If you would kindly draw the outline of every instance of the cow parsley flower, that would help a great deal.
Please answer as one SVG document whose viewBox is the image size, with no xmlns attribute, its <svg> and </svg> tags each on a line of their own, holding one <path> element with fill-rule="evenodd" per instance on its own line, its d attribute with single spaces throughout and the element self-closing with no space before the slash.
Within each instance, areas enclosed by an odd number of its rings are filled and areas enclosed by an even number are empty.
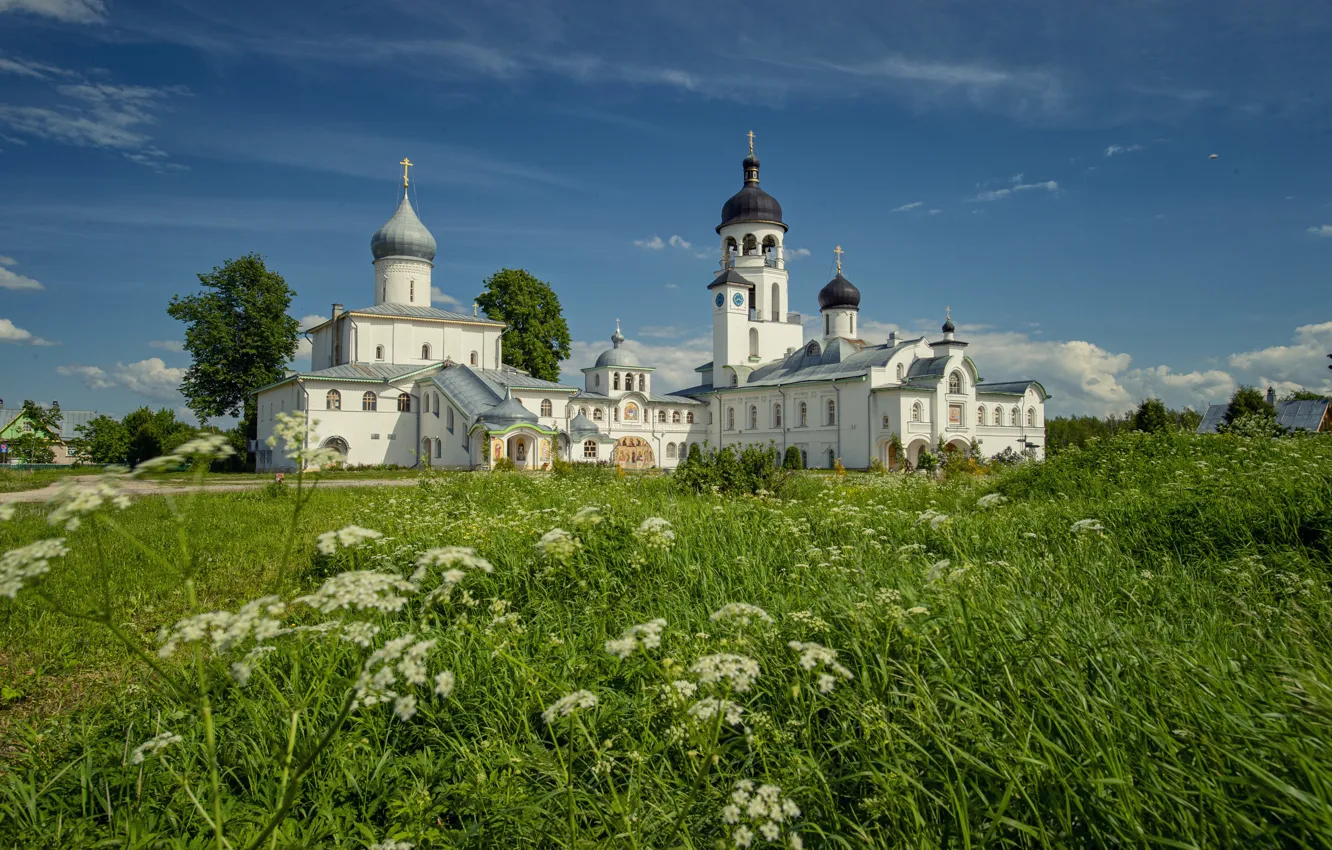
<svg viewBox="0 0 1332 850">
<path fill-rule="evenodd" d="M 737 622 L 742 626 L 749 626 L 753 620 L 757 620 L 767 623 L 772 623 L 773 619 L 765 610 L 759 607 L 745 603 L 728 603 L 710 615 L 710 619 L 715 622 L 723 622 L 730 621 Z"/>
<path fill-rule="evenodd" d="M 392 688 L 401 680 L 408 685 L 423 685 L 428 682 L 424 662 L 426 656 L 436 643 L 432 640 L 417 641 L 413 634 L 409 633 L 387 642 L 366 659 L 354 688 L 353 708 L 394 701 L 396 711 L 402 719 L 409 719 L 415 712 L 415 699 L 402 701 L 403 695 Z"/>
<path fill-rule="evenodd" d="M 435 682 L 434 692 L 441 697 L 448 698 L 452 693 L 455 687 L 456 682 L 454 674 L 448 670 L 444 670 L 437 675 L 434 680 Z"/>
<path fill-rule="evenodd" d="M 206 641 L 216 653 L 225 653 L 246 640 L 264 641 L 283 632 L 281 617 L 287 607 L 278 596 L 267 596 L 247 603 L 234 613 L 223 610 L 198 614 L 180 620 L 170 629 L 164 629 L 159 636 L 162 642 L 157 654 L 163 658 L 168 658 L 184 645 Z"/>
<path fill-rule="evenodd" d="M 734 827 L 731 833 L 733 844 L 738 847 L 748 847 L 754 840 L 756 831 L 766 841 L 779 843 L 785 834 L 787 845 L 793 850 L 801 850 L 803 843 L 799 837 L 790 827 L 790 822 L 802 815 L 799 807 L 789 798 L 783 795 L 780 787 L 772 784 L 755 785 L 753 780 L 738 780 L 728 803 L 722 810 L 722 822 Z"/>
<path fill-rule="evenodd" d="M 603 520 L 603 516 L 600 508 L 596 506 L 586 506 L 579 509 L 571 518 L 571 522 L 575 527 L 594 526 L 600 524 Z"/>
<path fill-rule="evenodd" d="M 598 699 L 594 693 L 586 690 L 578 690 L 562 697 L 543 711 L 543 718 L 547 724 L 551 724 L 559 717 L 567 717 L 580 710 L 591 708 L 597 705 Z"/>
<path fill-rule="evenodd" d="M 155 755 L 170 746 L 182 742 L 183 738 L 179 735 L 172 733 L 161 733 L 145 741 L 133 750 L 130 757 L 130 763 L 137 765 L 142 764 L 147 756 Z"/>
<path fill-rule="evenodd" d="M 604 648 L 609 653 L 623 659 L 628 658 L 640 646 L 644 649 L 654 649 L 660 646 L 663 631 L 667 624 L 666 619 L 658 618 L 645 623 L 632 626 L 625 630 L 618 639 L 607 641 Z"/>
<path fill-rule="evenodd" d="M 60 483 L 46 501 L 55 506 L 46 519 L 50 525 L 62 525 L 68 532 L 79 528 L 82 517 L 108 506 L 123 510 L 129 506 L 129 497 L 120 489 L 127 477 L 122 468 L 115 468 L 90 480 L 72 479 Z"/>
<path fill-rule="evenodd" d="M 409 842 L 392 840 L 386 840 L 384 841 L 370 845 L 366 850 L 413 850 L 415 845 Z"/>
<path fill-rule="evenodd" d="M 230 673 L 233 679 L 239 686 L 244 687 L 248 684 L 255 666 L 263 657 L 272 652 L 276 651 L 276 647 L 269 645 L 261 645 L 253 648 L 239 661 L 230 664 Z"/>
<path fill-rule="evenodd" d="M 3 503 L 0 503 L 0 521 L 9 521 L 14 517 L 16 510 L 15 505 L 11 502 L 7 502 Z"/>
<path fill-rule="evenodd" d="M 1070 531 L 1075 534 L 1086 532 L 1102 532 L 1105 530 L 1102 524 L 1096 519 L 1081 519 L 1072 524 Z"/>
<path fill-rule="evenodd" d="M 407 603 L 407 597 L 401 594 L 415 593 L 418 588 L 416 584 L 395 575 L 373 571 L 348 571 L 331 577 L 314 593 L 297 598 L 295 602 L 306 604 L 324 613 L 330 613 L 345 608 L 353 610 L 376 610 L 386 613 L 398 612 Z"/>
<path fill-rule="evenodd" d="M 758 678 L 760 671 L 758 662 L 746 656 L 725 653 L 703 656 L 690 667 L 690 672 L 694 672 L 701 684 L 715 684 L 726 681 L 733 690 L 741 693 L 749 691 L 754 681 Z"/>
<path fill-rule="evenodd" d="M 743 707 L 730 700 L 714 698 L 704 698 L 695 703 L 687 710 L 687 714 L 696 721 L 706 724 L 720 713 L 725 723 L 731 726 L 740 726 L 742 722 Z"/>
<path fill-rule="evenodd" d="M 1000 505 L 1008 501 L 1008 498 L 997 492 L 987 494 L 982 496 L 978 499 L 976 504 L 978 508 L 984 509 Z"/>
<path fill-rule="evenodd" d="M 339 547 L 346 548 L 355 548 L 367 541 L 383 537 L 382 532 L 353 525 L 349 525 L 339 530 L 324 532 L 317 537 L 317 547 L 319 552 L 326 555 L 334 555 Z"/>
<path fill-rule="evenodd" d="M 949 520 L 949 516 L 932 509 L 928 509 L 919 514 L 915 523 L 918 526 L 927 522 L 932 529 L 937 529 Z"/>
<path fill-rule="evenodd" d="M 66 555 L 69 551 L 64 544 L 64 538 L 52 538 L 37 541 L 24 547 L 7 551 L 0 558 L 0 596 L 15 598 L 18 592 L 24 585 L 48 572 L 51 559 Z"/>
<path fill-rule="evenodd" d="M 374 637 L 380 632 L 380 627 L 371 623 L 359 621 L 346 624 L 342 629 L 341 639 L 348 642 L 367 649 L 371 644 Z"/>
<path fill-rule="evenodd" d="M 172 454 L 182 458 L 203 462 L 209 462 L 233 456 L 236 452 L 230 444 L 229 439 L 225 434 L 206 433 L 188 441 L 176 448 Z"/>
<path fill-rule="evenodd" d="M 669 550 L 674 543 L 676 536 L 669 521 L 659 517 L 649 517 L 640 524 L 635 534 L 646 546 L 663 550 Z"/>
<path fill-rule="evenodd" d="M 553 528 L 543 535 L 536 545 L 537 549 L 545 556 L 554 560 L 568 562 L 581 546 L 581 542 L 569 532 L 560 528 Z"/>
<path fill-rule="evenodd" d="M 837 661 L 838 653 L 818 643 L 808 642 L 790 641 L 787 646 L 800 654 L 799 662 L 801 667 L 809 672 L 818 669 L 817 682 L 820 692 L 827 694 L 833 690 L 839 677 L 848 680 L 854 677 L 852 672 Z"/>
</svg>

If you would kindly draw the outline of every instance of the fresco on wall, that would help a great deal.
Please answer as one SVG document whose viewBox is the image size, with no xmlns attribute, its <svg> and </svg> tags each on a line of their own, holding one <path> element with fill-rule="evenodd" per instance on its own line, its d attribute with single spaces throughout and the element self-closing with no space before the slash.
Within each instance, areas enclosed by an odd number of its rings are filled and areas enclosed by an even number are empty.
<svg viewBox="0 0 1332 850">
<path fill-rule="evenodd" d="M 654 466 L 654 456 L 651 446 L 643 437 L 623 437 L 617 442 L 612 454 L 613 462 L 617 465 L 629 469 L 645 469 Z"/>
</svg>

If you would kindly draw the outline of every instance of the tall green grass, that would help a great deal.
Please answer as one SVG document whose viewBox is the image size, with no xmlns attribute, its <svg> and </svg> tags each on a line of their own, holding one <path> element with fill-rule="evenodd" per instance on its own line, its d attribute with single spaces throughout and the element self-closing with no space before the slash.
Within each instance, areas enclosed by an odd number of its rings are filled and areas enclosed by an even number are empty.
<svg viewBox="0 0 1332 850">
<path fill-rule="evenodd" d="M 292 598 L 344 569 L 374 567 L 409 575 L 415 555 L 430 546 L 473 545 L 496 571 L 469 575 L 448 602 L 382 617 L 379 640 L 409 632 L 436 640 L 429 665 L 454 671 L 458 685 L 450 699 L 422 698 L 415 718 L 401 722 L 388 705 L 358 711 L 336 729 L 271 840 L 271 847 L 364 847 L 393 837 L 423 847 L 732 846 L 723 810 L 738 779 L 774 783 L 803 810 L 793 825 L 808 847 L 1326 847 L 1332 830 L 1332 690 L 1328 575 L 1332 509 L 1332 442 L 1321 438 L 1272 441 L 1134 435 L 976 482 L 939 483 L 894 475 L 796 478 L 781 500 L 684 495 L 668 479 L 444 475 L 411 489 L 317 494 L 300 523 L 296 576 L 278 577 L 285 500 L 253 494 L 199 496 L 187 531 L 204 563 L 196 581 L 206 608 L 227 608 L 269 592 Z M 0 776 L 0 847 L 206 847 L 214 837 L 191 797 L 207 786 L 197 705 L 162 692 L 138 674 L 117 677 L 73 712 L 28 711 L 28 722 L 10 722 L 9 762 Z M 308 751 L 333 717 L 364 653 L 345 642 L 300 638 L 264 659 L 244 689 L 225 677 L 225 662 L 209 666 L 221 777 L 219 799 L 236 847 L 245 846 L 280 803 L 286 754 Z M 57 619 L 29 595 L 0 607 L 4 655 L 66 676 L 140 669 L 98 633 Z M 728 694 L 745 708 L 745 730 L 693 728 L 661 689 L 711 653 L 746 654 L 762 668 L 752 692 Z M 124 620 L 151 650 L 153 631 L 185 614 L 184 592 L 125 544 L 106 553 Z M 72 604 L 101 587 L 90 526 L 68 535 L 73 554 L 51 576 L 52 597 Z M 567 564 L 538 554 L 537 539 L 590 504 L 602 507 L 603 523 L 577 531 L 582 547 Z M 834 649 L 854 676 L 824 695 L 787 641 L 816 641 Z M 164 552 L 176 543 L 165 503 L 143 499 L 116 520 Z M 659 617 L 668 621 L 661 647 L 620 660 L 602 648 L 629 626 Z M 313 553 L 314 534 L 351 522 L 384 532 L 381 541 L 329 557 Z M 0 549 L 51 534 L 33 507 L 0 528 Z M 775 620 L 740 628 L 709 617 L 730 601 L 762 606 Z M 548 725 L 541 711 L 579 688 L 597 695 L 597 706 Z M 669 551 L 645 547 L 634 531 L 649 516 L 667 518 L 678 536 Z M 128 753 L 163 729 L 183 735 L 183 744 L 135 766 Z"/>
</svg>

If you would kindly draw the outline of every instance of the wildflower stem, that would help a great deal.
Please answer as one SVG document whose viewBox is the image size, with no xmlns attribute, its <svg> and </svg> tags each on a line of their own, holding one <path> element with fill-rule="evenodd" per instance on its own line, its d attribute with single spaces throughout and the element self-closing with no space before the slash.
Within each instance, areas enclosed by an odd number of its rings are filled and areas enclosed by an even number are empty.
<svg viewBox="0 0 1332 850">
<path fill-rule="evenodd" d="M 569 732 L 566 769 L 567 785 L 568 814 L 570 835 L 570 849 L 577 847 L 577 834 L 575 818 L 575 807 L 573 787 L 573 752 L 574 736 L 572 727 Z"/>
<path fill-rule="evenodd" d="M 299 711 L 292 713 L 287 745 L 287 749 L 281 779 L 281 790 L 285 794 L 289 778 L 298 726 Z M 274 850 L 278 836 L 275 829 L 271 835 L 270 850 Z"/>
<path fill-rule="evenodd" d="M 725 716 L 724 704 L 731 694 L 731 689 L 727 688 L 724 697 L 718 699 L 716 714 L 716 719 L 712 732 L 712 737 L 708 752 L 699 767 L 689 792 L 687 801 L 682 806 L 679 814 L 663 846 L 669 847 L 683 825 L 689 810 L 688 802 L 692 800 L 697 793 L 707 773 L 714 758 L 718 754 L 721 729 Z"/>
</svg>

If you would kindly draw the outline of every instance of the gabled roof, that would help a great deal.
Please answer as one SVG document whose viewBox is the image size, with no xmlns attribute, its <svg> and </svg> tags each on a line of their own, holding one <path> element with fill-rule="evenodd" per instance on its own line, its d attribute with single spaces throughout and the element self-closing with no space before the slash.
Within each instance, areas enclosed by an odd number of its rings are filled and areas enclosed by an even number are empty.
<svg viewBox="0 0 1332 850">
<path fill-rule="evenodd" d="M 359 363 L 342 364 L 319 370 L 292 372 L 281 380 L 260 388 L 255 393 L 299 379 L 304 380 L 323 380 L 347 382 L 361 382 L 387 384 L 435 369 L 441 368 L 444 364 L 437 362 L 423 364 Z"/>
<path fill-rule="evenodd" d="M 504 327 L 505 323 L 495 321 L 483 316 L 475 316 L 423 306 L 400 303 L 386 303 L 350 310 L 340 315 L 418 319 L 434 321 L 446 321 Z M 330 318 L 308 329 L 312 331 L 330 323 Z"/>
<path fill-rule="evenodd" d="M 1213 434 L 1218 433 L 1219 426 L 1224 423 L 1225 414 L 1228 408 L 1228 404 L 1211 404 L 1207 409 L 1195 433 L 1201 434 L 1208 433 Z"/>
<path fill-rule="evenodd" d="M 748 376 L 748 380 L 734 389 L 785 385 L 797 383 L 839 380 L 866 375 L 871 368 L 885 366 L 895 353 L 904 348 L 915 344 L 918 340 L 903 341 L 893 346 L 883 345 L 862 347 L 853 342 L 838 338 L 817 354 L 811 354 L 808 345 L 797 349 L 783 359 L 758 367 Z M 708 387 L 703 392 L 713 389 L 724 391 L 730 387 Z M 676 394 L 689 394 L 695 391 L 691 389 Z"/>
<path fill-rule="evenodd" d="M 723 271 L 709 284 L 707 288 L 711 289 L 718 286 L 729 284 L 751 287 L 756 286 L 753 282 L 743 276 L 732 267 L 729 267 Z"/>
<path fill-rule="evenodd" d="M 537 378 L 524 371 L 507 365 L 497 369 L 481 369 L 474 367 L 467 367 L 476 373 L 502 395 L 504 388 L 509 387 L 518 390 L 546 390 L 554 392 L 576 392 L 578 388 Z"/>
<path fill-rule="evenodd" d="M 1313 432 L 1318 431 L 1328 411 L 1329 398 L 1285 401 L 1276 403 L 1277 423 L 1288 430 L 1303 430 Z"/>
<path fill-rule="evenodd" d="M 1051 397 L 1040 382 L 1033 380 L 1014 381 L 976 384 L 976 391 L 978 395 L 1006 395 L 1019 396 L 1024 395 L 1030 387 L 1035 386 L 1039 391 L 1043 401 Z"/>
<path fill-rule="evenodd" d="M 650 395 L 648 400 L 654 403 L 665 404 L 675 404 L 696 405 L 705 403 L 678 393 L 663 395 Z"/>
</svg>

